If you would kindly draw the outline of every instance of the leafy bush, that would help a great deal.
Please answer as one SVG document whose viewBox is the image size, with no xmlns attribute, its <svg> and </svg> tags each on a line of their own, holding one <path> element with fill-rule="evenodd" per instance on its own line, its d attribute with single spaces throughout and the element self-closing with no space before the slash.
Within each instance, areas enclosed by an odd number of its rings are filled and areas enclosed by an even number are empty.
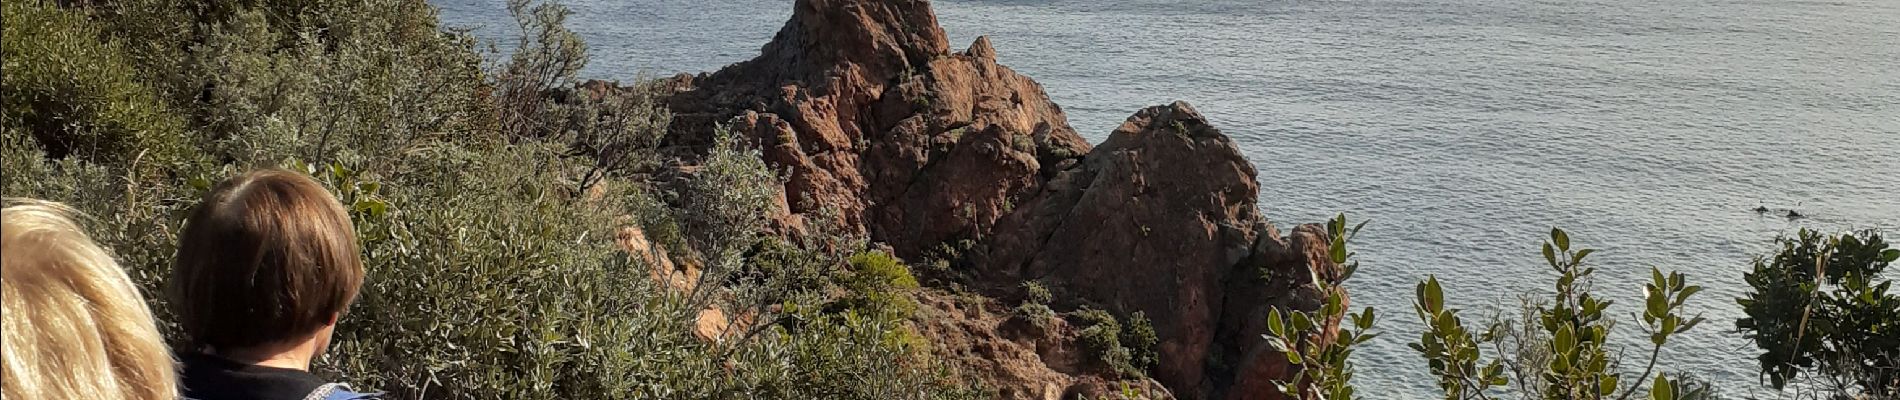
<svg viewBox="0 0 1900 400">
<path fill-rule="evenodd" d="M 140 78 L 142 72 L 120 40 L 105 33 L 105 28 L 81 11 L 62 9 L 34 0 L 6 0 L 0 3 L 0 59 L 5 73 L 0 75 L 0 105 L 5 111 L 0 123 L 20 133 L 29 133 L 53 158 L 76 154 L 94 162 L 124 166 L 137 160 L 157 164 L 181 161 L 189 144 L 186 138 L 184 119 L 173 113 L 154 88 Z"/>
<path fill-rule="evenodd" d="M 1134 369 L 1132 363 L 1132 354 L 1121 344 L 1121 325 L 1109 311 L 1084 307 L 1071 313 L 1077 320 L 1082 328 L 1078 334 L 1077 342 L 1098 364 L 1107 370 L 1125 376 L 1141 376 L 1140 371 Z"/>
<path fill-rule="evenodd" d="M 1715 392 L 1706 382 L 1680 373 L 1673 379 L 1655 372 L 1662 345 L 1703 321 L 1702 317 L 1686 318 L 1681 311 L 1684 303 L 1701 288 L 1687 284 L 1680 273 L 1664 274 L 1652 268 L 1652 281 L 1645 286 L 1645 307 L 1638 320 L 1651 339 L 1642 371 L 1633 375 L 1617 369 L 1624 364 L 1621 355 L 1630 354 L 1610 346 L 1611 323 L 1603 316 L 1612 302 L 1599 299 L 1590 294 L 1590 277 L 1596 270 L 1583 264 L 1592 249 L 1572 250 L 1567 233 L 1555 228 L 1542 248 L 1548 265 L 1559 275 L 1551 301 L 1526 299 L 1522 318 L 1497 318 L 1480 334 L 1467 327 L 1457 309 L 1446 307 L 1442 286 L 1434 276 L 1418 284 L 1414 310 L 1426 327 L 1412 346 L 1426 361 L 1446 400 L 1487 399 L 1511 395 L 1527 399 L 1630 399 L 1642 392 L 1654 400 L 1711 399 Z M 1305 394 L 1334 399 L 1358 398 L 1350 381 L 1353 373 L 1349 358 L 1354 346 L 1377 335 L 1368 333 L 1374 323 L 1371 307 L 1359 314 L 1347 314 L 1336 295 L 1329 297 L 1318 313 L 1269 311 L 1267 343 L 1283 353 L 1291 364 L 1305 366 L 1291 380 L 1280 383 L 1282 392 L 1297 398 Z M 1331 259 L 1351 271 L 1356 266 L 1343 246 L 1358 228 L 1346 229 L 1343 215 L 1327 224 L 1332 238 Z M 1351 320 L 1351 327 L 1341 326 L 1336 340 L 1329 344 L 1312 339 L 1321 322 L 1335 317 Z M 1482 353 L 1487 344 L 1500 353 L 1488 359 Z"/>
<path fill-rule="evenodd" d="M 1107 370 L 1125 377 L 1145 376 L 1145 371 L 1152 367 L 1158 362 L 1157 343 L 1152 324 L 1141 312 L 1130 315 L 1130 324 L 1127 328 L 1108 311 L 1085 307 L 1071 313 L 1082 327 L 1078 335 L 1077 342 L 1101 366 Z"/>
<path fill-rule="evenodd" d="M 1124 345 L 1130 349 L 1130 361 L 1133 368 L 1138 371 L 1147 371 L 1158 365 L 1159 361 L 1158 345 L 1159 341 L 1151 320 L 1143 312 L 1137 311 L 1129 315 L 1127 327 L 1122 333 L 1121 339 Z"/>
<path fill-rule="evenodd" d="M 820 312 L 830 280 L 860 244 L 786 242 L 761 244 L 764 210 L 769 210 L 777 176 L 728 132 L 678 194 L 617 173 L 653 161 L 645 150 L 666 126 L 664 111 L 639 91 L 593 103 L 538 97 L 530 110 L 555 116 L 525 132 L 504 130 L 502 121 L 530 120 L 495 94 L 505 75 L 484 73 L 473 39 L 437 28 L 433 10 L 424 1 L 284 2 L 125 0 L 94 8 L 58 8 L 27 0 L 4 0 L 6 82 L 0 137 L 0 194 L 64 201 L 88 213 L 93 236 L 114 251 L 145 293 L 162 293 L 181 220 L 211 183 L 254 166 L 277 166 L 302 171 L 325 183 L 351 211 L 369 272 L 361 298 L 341 323 L 331 351 L 313 370 L 400 398 L 449 399 L 500 398 L 971 398 L 980 396 L 928 357 L 900 312 Z M 695 293 L 678 293 L 649 280 L 651 268 L 612 245 L 620 227 L 640 226 L 681 261 L 706 267 Z M 867 256 L 851 276 L 883 310 L 899 308 L 908 275 L 894 259 Z M 695 317 L 709 306 L 729 311 L 738 334 L 707 342 L 694 334 Z M 169 307 L 154 296 L 153 308 L 171 336 Z M 75 61 L 64 81 L 35 75 Z M 540 8 L 534 15 L 560 15 L 558 8 Z M 162 157 L 168 147 L 188 156 Z"/>
<path fill-rule="evenodd" d="M 1046 327 L 1050 320 L 1056 317 L 1056 313 L 1047 304 L 1031 303 L 1026 302 L 1019 305 L 1013 309 L 1013 315 L 1018 316 L 1032 323 L 1039 327 Z"/>
<path fill-rule="evenodd" d="M 889 254 L 881 251 L 866 251 L 852 256 L 849 260 L 851 271 L 843 281 L 843 286 L 849 294 L 844 302 L 848 308 L 871 315 L 885 315 L 900 320 L 912 318 L 918 306 L 912 298 L 912 292 L 920 286 L 906 266 Z"/>
<path fill-rule="evenodd" d="M 1047 287 L 1039 282 L 1034 280 L 1021 282 L 1021 286 L 1025 294 L 1025 302 L 1037 304 L 1050 304 L 1053 300 L 1053 295 Z"/>
<path fill-rule="evenodd" d="M 1780 389 L 1804 375 L 1819 385 L 1813 388 L 1841 394 L 1857 393 L 1878 398 L 1900 397 L 1900 296 L 1890 292 L 1891 280 L 1880 279 L 1886 268 L 1900 258 L 1900 249 L 1890 249 L 1878 232 L 1868 230 L 1831 236 L 1803 229 L 1793 237 L 1778 238 L 1779 250 L 1770 256 L 1756 258 L 1751 271 L 1743 276 L 1751 289 L 1738 301 L 1747 317 L 1737 320 L 1737 329 L 1764 352 L 1758 357 L 1763 373 L 1773 387 Z"/>
<path fill-rule="evenodd" d="M 1507 386 L 1510 376 L 1518 377 L 1517 393 L 1524 398 L 1563 399 L 1627 399 L 1645 391 L 1654 399 L 1699 399 L 1708 397 L 1708 390 L 1680 377 L 1672 380 L 1654 372 L 1662 348 L 1670 339 L 1702 323 L 1703 317 L 1685 317 L 1681 310 L 1688 298 L 1702 289 L 1685 283 L 1684 275 L 1651 269 L 1652 281 L 1645 285 L 1645 305 L 1640 321 L 1652 344 L 1643 352 L 1628 353 L 1610 346 L 1611 323 L 1604 315 L 1613 302 L 1596 298 L 1590 291 L 1590 278 L 1596 269 L 1583 263 L 1594 249 L 1572 249 L 1567 232 L 1555 228 L 1541 248 L 1548 265 L 1559 275 L 1549 306 L 1533 303 L 1522 320 L 1498 319 L 1474 340 L 1472 332 L 1464 327 L 1455 309 L 1444 307 L 1442 288 L 1434 277 L 1418 285 L 1416 312 L 1429 328 L 1412 347 L 1427 359 L 1448 399 L 1485 399 L 1490 388 Z M 1615 367 L 1623 365 L 1622 354 L 1645 354 L 1644 367 L 1633 379 Z M 1493 344 L 1503 357 L 1482 361 L 1482 343 Z M 1535 348 L 1536 359 L 1511 358 L 1525 353 L 1524 348 Z M 1518 323 L 1534 334 L 1516 335 Z"/>
</svg>

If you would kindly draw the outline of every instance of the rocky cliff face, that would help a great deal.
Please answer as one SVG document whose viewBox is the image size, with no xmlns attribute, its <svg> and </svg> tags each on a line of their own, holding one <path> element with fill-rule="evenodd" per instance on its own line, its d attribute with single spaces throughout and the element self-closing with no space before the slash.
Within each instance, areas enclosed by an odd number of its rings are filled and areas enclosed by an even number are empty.
<svg viewBox="0 0 1900 400">
<path fill-rule="evenodd" d="M 677 116 L 668 142 L 688 148 L 704 144 L 720 123 L 754 140 L 769 163 L 788 172 L 782 213 L 772 218 L 781 235 L 800 235 L 811 218 L 827 218 L 889 246 L 910 261 L 954 253 L 982 294 L 995 299 L 1018 299 L 1017 283 L 1037 279 L 1057 291 L 1058 307 L 1096 306 L 1123 316 L 1139 310 L 1153 319 L 1160 342 L 1160 362 L 1151 374 L 1162 386 L 1149 394 L 1190 398 L 1278 398 L 1268 383 L 1289 376 L 1291 367 L 1260 345 L 1261 321 L 1269 307 L 1313 310 L 1331 285 L 1324 281 L 1262 280 L 1263 272 L 1279 276 L 1337 276 L 1326 255 L 1324 231 L 1307 225 L 1284 239 L 1258 213 L 1256 171 L 1228 138 L 1185 102 L 1139 111 L 1094 149 L 1068 126 L 1065 115 L 1036 82 L 1001 65 L 986 37 L 953 54 L 926 0 L 798 0 L 792 18 L 756 58 L 713 73 L 673 78 L 668 103 Z M 942 318 L 921 324 L 942 355 L 959 362 L 1010 398 L 1050 398 L 1112 390 L 1110 373 L 1079 367 L 1075 359 L 1073 330 L 1059 324 L 1032 330 L 952 301 L 922 301 Z"/>
<path fill-rule="evenodd" d="M 684 89 L 669 102 L 678 116 L 676 136 L 689 143 L 706 136 L 713 124 L 724 123 L 757 139 L 769 161 L 790 171 L 785 191 L 790 213 L 778 219 L 783 228 L 796 232 L 819 207 L 835 207 L 843 224 L 891 246 L 902 256 L 913 258 L 941 243 L 980 238 L 1014 199 L 1034 191 L 1046 166 L 1078 157 L 1089 150 L 1087 143 L 1068 126 L 1064 113 L 1047 98 L 1039 84 L 997 63 L 987 39 L 978 39 L 967 52 L 951 53 L 927 1 L 808 0 L 796 2 L 793 17 L 758 57 L 697 78 L 677 78 Z"/>
</svg>

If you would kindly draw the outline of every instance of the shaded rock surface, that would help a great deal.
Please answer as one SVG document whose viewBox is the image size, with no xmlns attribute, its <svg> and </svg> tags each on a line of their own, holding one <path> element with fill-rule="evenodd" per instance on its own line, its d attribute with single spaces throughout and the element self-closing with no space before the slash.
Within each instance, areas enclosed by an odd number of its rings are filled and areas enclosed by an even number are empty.
<svg viewBox="0 0 1900 400">
<path fill-rule="evenodd" d="M 1074 167 L 1059 172 L 1018 210 L 998 221 L 994 237 L 977 256 L 986 281 L 1036 280 L 1049 283 L 1066 298 L 1079 299 L 1125 315 L 1138 311 L 1152 317 L 1159 339 L 1160 364 L 1152 372 L 1158 380 L 1186 398 L 1279 398 L 1269 384 L 1294 372 L 1284 359 L 1261 346 L 1265 312 L 1272 307 L 1294 310 L 1316 310 L 1338 273 L 1327 257 L 1329 243 L 1323 229 L 1315 225 L 1300 226 L 1291 238 L 1283 238 L 1257 214 L 1257 173 L 1228 138 L 1185 102 L 1138 111 Z"/>
<path fill-rule="evenodd" d="M 811 218 L 824 218 L 883 243 L 907 260 L 947 259 L 987 306 L 973 308 L 926 294 L 920 301 L 931 314 L 917 322 L 938 353 L 1008 398 L 1037 399 L 1099 394 L 1127 380 L 1085 367 L 1074 347 L 1075 329 L 1060 321 L 1032 328 L 993 309 L 1022 299 L 1018 283 L 1037 279 L 1057 292 L 1057 307 L 1097 306 L 1123 317 L 1140 310 L 1153 320 L 1159 340 L 1160 362 L 1138 386 L 1154 397 L 1255 399 L 1278 398 L 1269 383 L 1290 376 L 1294 368 L 1260 344 L 1265 311 L 1273 307 L 1312 310 L 1334 286 L 1338 273 L 1328 260 L 1324 229 L 1303 225 L 1284 238 L 1258 214 L 1258 173 L 1225 135 L 1185 102 L 1140 110 L 1096 148 L 1083 141 L 1038 83 L 996 62 L 996 51 L 984 37 L 953 53 L 926 0 L 797 0 L 792 17 L 758 57 L 709 74 L 679 76 L 663 82 L 675 120 L 666 144 L 678 148 L 705 148 L 717 125 L 746 136 L 786 178 L 773 228 L 781 235 L 803 235 Z M 1306 276 L 1304 281 L 1261 277 Z"/>
<path fill-rule="evenodd" d="M 1110 398 L 1120 394 L 1122 385 L 1137 388 L 1149 398 L 1173 398 L 1164 386 L 1151 379 L 1132 378 L 1124 379 L 1105 375 L 1093 366 L 1085 351 L 1077 341 L 1078 327 L 1059 317 L 1038 318 L 1015 314 L 1005 305 L 987 297 L 927 291 L 918 299 L 922 313 L 918 319 L 919 333 L 931 339 L 937 356 L 953 363 L 988 384 L 1001 399 L 1033 399 Z"/>
</svg>

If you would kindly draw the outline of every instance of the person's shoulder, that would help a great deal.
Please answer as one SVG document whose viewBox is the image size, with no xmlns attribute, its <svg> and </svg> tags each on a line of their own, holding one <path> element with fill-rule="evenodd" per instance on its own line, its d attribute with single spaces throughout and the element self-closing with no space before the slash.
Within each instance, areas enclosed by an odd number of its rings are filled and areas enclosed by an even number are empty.
<svg viewBox="0 0 1900 400">
<path fill-rule="evenodd" d="M 331 383 L 322 386 L 308 396 L 305 400 L 373 400 L 382 399 L 382 393 L 373 393 L 357 392 L 352 390 L 346 385 L 338 383 Z"/>
</svg>

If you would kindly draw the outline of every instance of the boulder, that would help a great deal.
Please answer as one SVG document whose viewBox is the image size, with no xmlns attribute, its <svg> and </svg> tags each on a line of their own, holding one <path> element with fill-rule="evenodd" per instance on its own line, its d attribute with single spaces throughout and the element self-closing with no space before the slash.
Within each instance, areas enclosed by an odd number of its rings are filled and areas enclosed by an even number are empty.
<svg viewBox="0 0 1900 400">
<path fill-rule="evenodd" d="M 1219 349 L 1214 340 L 1221 324 L 1230 280 L 1247 278 L 1233 272 L 1252 254 L 1260 219 L 1256 210 L 1256 171 L 1226 136 L 1186 103 L 1180 102 L 1138 111 L 1073 168 L 1059 172 L 1015 212 L 1001 219 L 978 262 L 988 281 L 1038 280 L 1052 284 L 1073 298 L 1088 299 L 1122 315 L 1140 311 L 1152 318 L 1159 340 L 1160 363 L 1154 376 L 1183 397 L 1202 398 L 1215 390 L 1206 369 L 1211 352 Z"/>
</svg>

